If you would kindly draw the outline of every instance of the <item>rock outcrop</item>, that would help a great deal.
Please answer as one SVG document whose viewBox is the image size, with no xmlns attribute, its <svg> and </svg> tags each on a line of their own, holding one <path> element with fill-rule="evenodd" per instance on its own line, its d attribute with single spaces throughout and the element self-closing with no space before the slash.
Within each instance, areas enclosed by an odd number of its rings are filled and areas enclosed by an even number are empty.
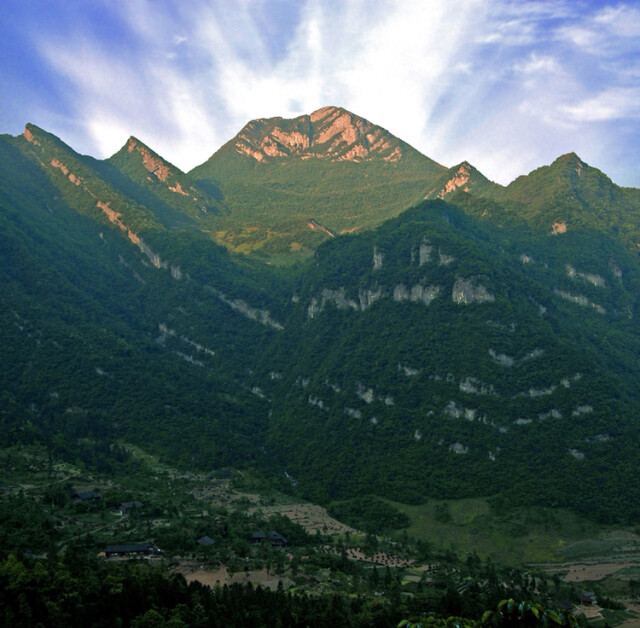
<svg viewBox="0 0 640 628">
<path fill-rule="evenodd" d="M 395 162 L 402 158 L 406 150 L 406 145 L 384 129 L 358 116 L 338 107 L 328 106 L 306 115 L 293 119 L 276 118 L 255 120 L 248 123 L 233 140 L 233 148 L 239 153 L 261 162 L 288 157 L 297 157 L 301 159 L 319 158 L 334 161 L 349 161 L 358 162 L 379 159 L 389 162 Z"/>
</svg>

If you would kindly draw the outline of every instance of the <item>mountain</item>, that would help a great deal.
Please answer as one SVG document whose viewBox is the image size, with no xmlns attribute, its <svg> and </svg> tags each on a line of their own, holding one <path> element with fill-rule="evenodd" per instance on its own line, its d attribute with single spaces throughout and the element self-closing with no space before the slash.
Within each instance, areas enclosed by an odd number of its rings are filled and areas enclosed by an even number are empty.
<svg viewBox="0 0 640 628">
<path fill-rule="evenodd" d="M 169 230 L 156 217 L 157 203 L 149 210 L 99 175 L 106 166 L 76 153 L 53 136 L 29 125 L 21 138 L 2 138 L 0 175 L 2 311 L 1 342 L 5 356 L 0 389 L 6 402 L 3 418 L 5 440 L 55 439 L 59 446 L 78 452 L 80 442 L 108 443 L 124 437 L 186 464 L 230 464 L 260 456 L 257 442 L 266 429 L 267 407 L 263 400 L 249 390 L 243 380 L 253 358 L 246 347 L 258 346 L 273 327 L 253 324 L 252 316 L 270 322 L 267 312 L 245 305 L 243 287 L 248 287 L 255 303 L 269 284 L 258 268 L 245 275 L 246 264 L 235 264 L 225 252 L 195 230 Z M 185 264 L 195 270 L 191 276 L 181 270 Z"/>
<path fill-rule="evenodd" d="M 519 177 L 504 190 L 504 199 L 527 206 L 527 219 L 531 225 L 551 232 L 575 229 L 593 229 L 614 234 L 636 249 L 640 238 L 640 190 L 632 188 L 623 188 L 616 185 L 603 173 L 585 163 L 576 154 L 572 153 L 560 157 L 549 166 L 541 167 L 525 177 Z"/>
<path fill-rule="evenodd" d="M 269 367 L 283 374 L 267 391 L 274 403 L 269 438 L 287 464 L 287 470 L 320 501 L 371 491 L 403 501 L 419 501 L 424 492 L 442 497 L 498 494 L 509 504 L 538 502 L 567 505 L 600 515 L 639 490 L 634 481 L 629 482 L 638 427 L 638 368 L 634 366 L 640 345 L 636 323 L 639 270 L 630 252 L 607 236 L 567 234 L 565 238 L 529 237 L 476 222 L 451 204 L 428 201 L 365 235 L 332 241 L 319 249 L 312 277 L 307 277 L 298 294 L 298 326 L 285 322 L 293 337 L 283 353 L 280 339 L 269 353 Z M 579 488 L 585 484 L 606 487 L 607 505 L 597 504 L 600 493 L 589 495 Z"/>
<path fill-rule="evenodd" d="M 446 169 L 380 127 L 341 108 L 325 107 L 311 114 L 292 119 L 273 118 L 252 121 L 208 160 L 189 173 L 197 185 L 205 189 L 218 188 L 230 213 L 217 221 L 216 241 L 235 251 L 270 256 L 297 253 L 307 256 L 320 243 L 336 234 L 357 232 L 374 227 L 424 197 L 431 182 L 445 173 Z"/>
<path fill-rule="evenodd" d="M 417 151 L 384 129 L 342 108 L 329 106 L 294 119 L 271 118 L 254 120 L 248 123 L 220 152 L 247 156 L 260 163 L 280 161 L 284 158 L 296 158 L 301 160 L 316 159 L 331 161 L 367 162 L 381 160 L 392 163 L 408 159 L 410 155 L 415 155 Z M 214 156 L 195 171 L 201 175 L 215 171 L 219 157 Z M 437 173 L 443 170 L 442 166 L 427 158 L 423 158 L 426 170 Z"/>
<path fill-rule="evenodd" d="M 603 174 L 570 154 L 504 187 L 491 183 L 468 162 L 446 169 L 367 121 L 333 107 L 296 119 L 255 121 L 199 168 L 184 174 L 134 137 L 107 161 L 80 155 L 54 136 L 31 124 L 20 137 L 0 136 L 0 279 L 3 283 L 0 340 L 5 356 L 0 373 L 2 445 L 39 440 L 67 455 L 94 460 L 96 448 L 129 441 L 181 466 L 204 470 L 225 465 L 258 468 L 284 489 L 324 502 L 369 493 L 409 502 L 474 495 L 490 496 L 496 509 L 530 502 L 568 506 L 604 520 L 631 520 L 640 514 L 637 441 L 640 436 L 640 333 L 637 326 L 640 273 L 635 235 L 638 224 L 638 190 L 618 188 Z M 227 248 L 255 253 L 236 256 Z"/>
<path fill-rule="evenodd" d="M 132 136 L 121 149 L 106 161 L 105 166 L 113 167 L 110 170 L 127 179 L 129 193 L 138 200 L 154 207 L 156 214 L 160 212 L 159 207 L 168 206 L 173 212 L 165 211 L 167 226 L 176 227 L 191 225 L 196 229 L 206 230 L 210 222 L 210 215 L 224 213 L 225 209 L 215 197 L 202 190 L 195 187 L 189 177 L 156 153 L 139 140 Z M 106 167 L 103 172 L 108 177 L 109 171 Z M 113 184 L 119 183 L 114 177 Z"/>
<path fill-rule="evenodd" d="M 479 217 L 484 216 L 502 223 L 526 225 L 537 233 L 556 235 L 576 230 L 591 230 L 609 234 L 621 240 L 630 250 L 637 251 L 640 240 L 640 189 L 618 187 L 605 174 L 582 161 L 574 152 L 560 157 L 550 165 L 541 167 L 526 175 L 519 177 L 505 187 L 495 185 L 471 186 L 471 194 L 464 198 L 464 194 L 455 193 L 455 201 Z M 478 200 L 492 201 L 489 205 Z"/>
<path fill-rule="evenodd" d="M 433 186 L 425 196 L 424 199 L 444 198 L 459 190 L 471 193 L 475 195 L 486 196 L 499 195 L 502 187 L 490 181 L 472 165 L 467 162 L 464 162 L 449 169 L 437 179 L 433 181 Z"/>
<path fill-rule="evenodd" d="M 620 234 L 631 248 L 640 240 L 640 190 L 616 186 L 606 175 L 586 164 L 575 154 L 562 156 L 552 164 L 520 177 L 506 187 L 493 183 L 468 162 L 446 169 L 385 130 L 339 107 L 326 107 L 310 114 L 293 119 L 272 118 L 251 121 L 232 139 L 203 164 L 188 173 L 199 187 L 213 191 L 227 208 L 227 213 L 215 219 L 214 239 L 233 251 L 255 254 L 278 261 L 307 255 L 322 242 L 338 234 L 354 233 L 373 228 L 423 199 L 445 198 L 462 204 L 477 215 L 552 233 L 554 229 L 594 228 Z M 489 201 L 490 205 L 478 203 L 478 199 Z M 472 196 L 463 200 L 464 192 Z"/>
</svg>

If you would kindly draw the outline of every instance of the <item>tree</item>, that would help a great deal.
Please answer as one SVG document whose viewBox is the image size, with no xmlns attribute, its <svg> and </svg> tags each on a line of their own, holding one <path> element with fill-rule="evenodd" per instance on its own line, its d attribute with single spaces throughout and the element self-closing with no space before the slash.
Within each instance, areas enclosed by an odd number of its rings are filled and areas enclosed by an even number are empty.
<svg viewBox="0 0 640 628">
<path fill-rule="evenodd" d="M 495 610 L 487 610 L 479 621 L 453 616 L 446 618 L 421 617 L 402 620 L 398 625 L 398 628 L 543 628 L 549 628 L 563 626 L 573 628 L 579 625 L 573 614 L 546 609 L 539 604 L 526 601 L 517 602 L 511 598 L 500 602 Z"/>
<path fill-rule="evenodd" d="M 513 598 L 506 600 L 502 600 L 498 605 L 496 610 L 489 610 L 484 613 L 481 620 L 480 626 L 484 628 L 494 627 L 511 628 L 554 626 L 565 626 L 574 627 L 578 625 L 576 619 L 571 613 L 546 609 L 539 604 L 526 601 L 516 602 Z"/>
</svg>

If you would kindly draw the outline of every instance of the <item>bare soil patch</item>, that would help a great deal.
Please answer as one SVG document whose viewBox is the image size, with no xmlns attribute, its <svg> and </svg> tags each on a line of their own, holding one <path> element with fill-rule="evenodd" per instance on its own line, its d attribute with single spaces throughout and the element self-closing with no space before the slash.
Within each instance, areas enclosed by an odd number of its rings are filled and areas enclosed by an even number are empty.
<svg viewBox="0 0 640 628">
<path fill-rule="evenodd" d="M 577 608 L 576 615 L 583 614 L 588 621 L 592 621 L 602 619 L 601 608 L 598 606 L 589 606 L 579 605 Z"/>
<path fill-rule="evenodd" d="M 323 534 L 336 535 L 350 533 L 358 533 L 358 531 L 342 523 L 331 517 L 323 507 L 313 504 L 295 504 L 293 505 L 288 505 L 267 507 L 262 509 L 266 515 L 278 513 L 287 517 L 294 522 L 299 524 L 309 533 L 314 533 L 318 531 Z"/>
<path fill-rule="evenodd" d="M 217 570 L 209 569 L 190 563 L 182 563 L 175 571 L 184 575 L 187 582 L 197 581 L 204 585 L 212 587 L 217 585 L 221 586 L 233 584 L 243 584 L 250 583 L 256 586 L 266 587 L 273 590 L 277 589 L 278 585 L 281 580 L 285 588 L 289 588 L 293 584 L 289 580 L 264 569 L 258 570 L 241 571 L 230 574 L 225 565 L 221 565 Z"/>
<path fill-rule="evenodd" d="M 403 558 L 394 554 L 389 554 L 385 552 L 377 552 L 370 556 L 357 549 L 349 548 L 347 551 L 347 557 L 353 560 L 357 560 L 374 564 L 392 567 L 405 567 L 413 564 L 416 561 Z"/>
<path fill-rule="evenodd" d="M 566 582 L 599 581 L 625 568 L 634 566 L 638 563 L 613 563 L 587 564 L 573 564 L 569 566 L 568 573 L 562 578 Z"/>
</svg>

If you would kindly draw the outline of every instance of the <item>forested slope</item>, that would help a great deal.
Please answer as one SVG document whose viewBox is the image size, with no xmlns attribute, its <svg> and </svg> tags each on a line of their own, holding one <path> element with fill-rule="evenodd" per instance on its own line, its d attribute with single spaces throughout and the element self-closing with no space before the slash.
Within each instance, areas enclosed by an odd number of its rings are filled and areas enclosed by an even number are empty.
<svg viewBox="0 0 640 628">
<path fill-rule="evenodd" d="M 311 133 L 307 149 L 317 153 L 284 166 L 287 154 L 267 163 L 230 151 L 187 176 L 133 137 L 110 161 L 81 156 L 53 136 L 30 124 L 21 138 L 0 137 L 0 276 L 3 285 L 0 340 L 5 357 L 0 375 L 4 443 L 43 439 L 71 456 L 82 448 L 128 440 L 185 467 L 256 466 L 290 491 L 321 501 L 370 493 L 416 503 L 430 497 L 492 496 L 497 505 L 530 502 L 565 505 L 608 519 L 630 519 L 638 515 L 637 442 L 640 426 L 638 301 L 640 273 L 634 242 L 637 191 L 620 189 L 572 155 L 503 189 L 490 183 L 468 164 L 448 171 L 360 120 L 351 117 L 349 124 L 365 126 L 352 145 L 368 148 L 357 160 L 340 160 L 352 150 L 341 140 L 330 151 Z M 284 269 L 231 253 L 213 241 L 222 239 L 219 221 L 231 217 L 250 240 L 255 221 L 300 220 L 311 213 L 291 209 L 295 196 L 302 205 L 312 198 L 343 223 L 333 234 L 305 225 L 309 257 Z M 258 187 L 281 208 L 272 216 L 241 194 L 257 194 Z M 415 196 L 429 195 L 431 184 L 449 189 L 444 200 L 431 200 L 402 211 Z M 214 170 L 226 162 L 252 177 L 256 188 L 241 190 L 242 177 Z M 257 138 L 270 138 L 285 122 L 265 121 Z M 369 135 L 383 139 L 377 158 Z M 347 113 L 326 113 L 329 126 Z M 312 161 L 314 178 L 303 175 Z"/>
</svg>

